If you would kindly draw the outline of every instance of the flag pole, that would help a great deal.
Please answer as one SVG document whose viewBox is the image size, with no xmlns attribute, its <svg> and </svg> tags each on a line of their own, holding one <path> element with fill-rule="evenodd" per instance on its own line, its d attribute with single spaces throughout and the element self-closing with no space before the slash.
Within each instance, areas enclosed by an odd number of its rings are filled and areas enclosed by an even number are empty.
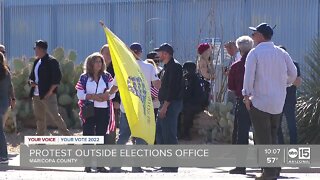
<svg viewBox="0 0 320 180">
<path fill-rule="evenodd" d="M 127 46 L 126 46 L 129 51 L 133 54 L 136 59 L 139 59 L 138 55 Z M 99 23 L 104 29 L 107 28 L 107 27 L 103 21 L 101 20 L 100 19 Z M 109 29 L 109 28 L 108 27 L 108 29 Z"/>
</svg>

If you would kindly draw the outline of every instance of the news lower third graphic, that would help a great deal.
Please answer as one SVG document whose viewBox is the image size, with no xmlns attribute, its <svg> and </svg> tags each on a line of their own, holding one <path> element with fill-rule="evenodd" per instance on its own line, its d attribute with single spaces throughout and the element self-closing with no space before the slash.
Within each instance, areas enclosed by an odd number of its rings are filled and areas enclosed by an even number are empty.
<svg viewBox="0 0 320 180">
<path fill-rule="evenodd" d="M 20 162 L 21 166 L 30 167 L 81 167 L 88 166 L 92 167 L 96 166 L 123 167 L 177 167 L 238 167 L 313 167 L 320 166 L 320 156 L 316 154 L 320 152 L 320 145 L 103 145 L 104 140 L 103 136 L 25 136 L 25 143 L 21 145 Z"/>
</svg>

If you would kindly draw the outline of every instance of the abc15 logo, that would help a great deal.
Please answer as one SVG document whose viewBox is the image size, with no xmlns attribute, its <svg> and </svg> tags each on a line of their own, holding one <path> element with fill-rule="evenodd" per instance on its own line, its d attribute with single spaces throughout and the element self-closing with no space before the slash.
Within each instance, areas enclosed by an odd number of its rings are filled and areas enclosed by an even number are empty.
<svg viewBox="0 0 320 180">
<path fill-rule="evenodd" d="M 291 148 L 287 151 L 289 158 L 293 159 L 298 158 L 300 160 L 310 160 L 311 158 L 311 151 L 310 147 L 300 147 L 298 148 Z"/>
</svg>

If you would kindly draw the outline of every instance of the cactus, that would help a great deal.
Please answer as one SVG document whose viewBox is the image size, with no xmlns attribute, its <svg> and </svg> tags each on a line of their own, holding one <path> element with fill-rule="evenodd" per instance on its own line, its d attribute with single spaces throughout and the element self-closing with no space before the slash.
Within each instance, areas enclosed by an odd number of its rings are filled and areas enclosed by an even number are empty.
<svg viewBox="0 0 320 180">
<path fill-rule="evenodd" d="M 233 107 L 232 103 L 226 103 L 228 104 L 217 102 L 213 102 L 215 103 L 210 103 L 208 110 L 213 116 L 213 118 L 217 119 L 219 121 L 218 126 L 211 127 L 207 127 L 210 129 L 210 133 L 211 139 L 219 142 L 229 142 L 231 138 L 231 136 L 233 129 L 233 125 L 234 117 L 230 112 L 230 111 Z"/>
<path fill-rule="evenodd" d="M 228 120 L 222 117 L 219 122 L 219 124 L 222 128 L 226 128 L 228 125 Z"/>
<path fill-rule="evenodd" d="M 73 101 L 71 97 L 69 97 L 71 96 L 67 94 L 63 94 L 59 96 L 58 101 L 60 105 L 65 106 L 72 104 Z"/>
<path fill-rule="evenodd" d="M 65 86 L 62 82 L 59 86 L 57 91 L 58 95 L 64 94 L 65 90 Z"/>
<path fill-rule="evenodd" d="M 53 56 L 60 62 L 64 61 L 64 49 L 60 47 L 58 48 L 56 48 L 53 52 Z"/>
<path fill-rule="evenodd" d="M 227 119 L 233 121 L 234 119 L 234 115 L 232 115 L 229 111 L 226 116 Z"/>
<path fill-rule="evenodd" d="M 76 52 L 74 51 L 70 51 L 68 57 L 68 59 L 74 62 L 76 61 L 77 57 Z"/>
<path fill-rule="evenodd" d="M 23 69 L 25 67 L 25 63 L 19 59 L 14 59 L 13 62 L 13 68 L 18 71 L 19 70 Z"/>
</svg>

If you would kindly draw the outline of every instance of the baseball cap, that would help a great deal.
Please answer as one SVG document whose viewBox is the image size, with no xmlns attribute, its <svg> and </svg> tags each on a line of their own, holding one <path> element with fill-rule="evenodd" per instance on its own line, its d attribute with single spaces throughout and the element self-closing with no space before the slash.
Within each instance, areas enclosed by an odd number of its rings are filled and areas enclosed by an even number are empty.
<svg viewBox="0 0 320 180">
<path fill-rule="evenodd" d="M 136 53 L 141 52 L 142 52 L 142 48 L 141 44 L 134 42 L 136 43 L 132 43 L 130 46 L 130 49 L 134 52 Z"/>
<path fill-rule="evenodd" d="M 48 43 L 46 41 L 42 40 L 37 40 L 35 43 L 34 49 L 36 47 L 37 47 L 47 50 L 48 48 Z"/>
<path fill-rule="evenodd" d="M 272 28 L 266 23 L 262 23 L 260 24 L 256 27 L 250 27 L 248 28 L 254 31 L 256 31 L 266 36 L 272 36 L 273 34 L 273 28 Z"/>
<path fill-rule="evenodd" d="M 172 55 L 173 55 L 174 51 L 171 45 L 167 43 L 162 43 L 164 44 L 161 44 L 159 48 L 154 49 L 156 52 L 163 51 L 168 53 Z"/>
</svg>

